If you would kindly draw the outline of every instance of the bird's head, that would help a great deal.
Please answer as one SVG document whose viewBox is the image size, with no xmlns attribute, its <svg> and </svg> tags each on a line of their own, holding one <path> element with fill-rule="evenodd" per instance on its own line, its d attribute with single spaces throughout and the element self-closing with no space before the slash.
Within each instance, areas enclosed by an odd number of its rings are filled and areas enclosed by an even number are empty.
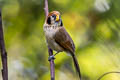
<svg viewBox="0 0 120 80">
<path fill-rule="evenodd" d="M 47 17 L 46 23 L 50 25 L 56 25 L 63 26 L 60 14 L 58 11 L 52 11 L 52 13 L 51 11 Z"/>
</svg>

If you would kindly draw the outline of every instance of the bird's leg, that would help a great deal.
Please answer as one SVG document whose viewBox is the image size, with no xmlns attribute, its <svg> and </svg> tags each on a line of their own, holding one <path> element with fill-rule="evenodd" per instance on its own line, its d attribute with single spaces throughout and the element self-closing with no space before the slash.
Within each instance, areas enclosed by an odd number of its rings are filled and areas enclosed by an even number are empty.
<svg viewBox="0 0 120 80">
<path fill-rule="evenodd" d="M 48 57 L 48 61 L 53 60 L 55 59 L 55 55 L 59 53 L 60 52 L 57 52 L 53 55 Z"/>
</svg>

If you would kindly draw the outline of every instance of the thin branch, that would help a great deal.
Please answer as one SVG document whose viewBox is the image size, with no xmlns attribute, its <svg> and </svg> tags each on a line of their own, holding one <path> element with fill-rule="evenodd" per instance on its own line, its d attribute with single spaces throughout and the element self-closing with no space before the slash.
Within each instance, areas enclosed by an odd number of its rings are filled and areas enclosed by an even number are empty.
<svg viewBox="0 0 120 80">
<path fill-rule="evenodd" d="M 109 74 L 116 73 L 116 74 L 120 74 L 120 72 L 114 71 L 112 72 L 107 72 L 100 76 L 97 80 L 100 80 L 105 76 Z"/>
<path fill-rule="evenodd" d="M 45 0 L 45 4 L 43 5 L 45 5 L 44 9 L 46 18 L 47 18 L 49 12 L 48 5 L 48 0 Z"/>
<path fill-rule="evenodd" d="M 0 45 L 1 53 L 2 65 L 2 69 L 3 67 L 2 72 L 2 76 L 3 80 L 8 80 L 8 73 L 7 60 L 7 53 L 5 47 L 4 39 L 3 34 L 2 21 L 2 13 L 0 8 Z"/>
<path fill-rule="evenodd" d="M 51 80 L 55 80 L 55 69 L 54 68 L 55 66 L 53 58 L 51 61 L 50 59 L 50 68 Z M 46 18 L 47 18 L 49 12 L 48 7 L 48 0 L 45 0 L 45 5 L 44 9 Z M 53 50 L 52 49 L 48 47 L 49 56 L 52 56 L 53 54 Z"/>
<path fill-rule="evenodd" d="M 54 59 L 51 59 L 50 62 L 50 70 L 51 76 L 51 80 L 55 80 L 55 70 L 54 66 L 55 68 Z M 48 47 L 49 55 L 50 56 L 54 55 L 53 54 L 53 50 L 52 49 Z"/>
</svg>

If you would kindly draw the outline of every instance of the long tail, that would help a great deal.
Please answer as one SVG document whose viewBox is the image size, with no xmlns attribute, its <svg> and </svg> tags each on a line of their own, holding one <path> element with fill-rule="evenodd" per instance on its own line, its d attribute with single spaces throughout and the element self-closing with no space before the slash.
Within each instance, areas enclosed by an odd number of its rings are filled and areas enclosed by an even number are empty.
<svg viewBox="0 0 120 80">
<path fill-rule="evenodd" d="M 79 65 L 76 57 L 74 53 L 73 52 L 72 56 L 74 63 L 75 68 L 77 73 L 78 73 L 80 80 L 82 80 L 81 77 L 81 75 Z"/>
</svg>

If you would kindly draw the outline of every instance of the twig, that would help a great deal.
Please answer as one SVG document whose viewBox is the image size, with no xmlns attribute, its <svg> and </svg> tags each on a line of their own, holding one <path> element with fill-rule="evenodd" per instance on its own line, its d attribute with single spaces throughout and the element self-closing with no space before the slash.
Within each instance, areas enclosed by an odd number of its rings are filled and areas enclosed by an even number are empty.
<svg viewBox="0 0 120 80">
<path fill-rule="evenodd" d="M 55 73 L 54 64 L 54 60 L 52 60 L 54 59 L 50 60 L 50 70 L 51 76 L 51 80 L 55 80 Z M 44 9 L 46 18 L 47 18 L 49 12 L 48 7 L 48 0 L 45 0 L 45 5 Z M 48 47 L 49 56 L 52 56 L 53 54 L 53 50 L 52 49 Z"/>
<path fill-rule="evenodd" d="M 105 76 L 112 73 L 120 74 L 120 72 L 114 71 L 112 72 L 107 72 L 100 76 L 97 80 L 100 80 Z"/>
<path fill-rule="evenodd" d="M 46 18 L 47 18 L 49 12 L 48 5 L 48 0 L 45 0 L 45 4 L 44 7 L 45 5 L 44 9 Z"/>
<path fill-rule="evenodd" d="M 2 74 L 3 80 L 8 80 L 8 74 L 7 61 L 7 53 L 5 47 L 3 34 L 2 21 L 2 13 L 0 8 L 0 42 L 1 56 L 2 62 L 2 66 L 3 70 L 2 68 Z"/>
<path fill-rule="evenodd" d="M 54 59 L 51 59 L 50 62 L 50 70 L 51 76 L 51 80 L 55 80 L 55 71 L 54 67 L 55 67 L 54 63 Z M 53 50 L 52 49 L 48 47 L 49 55 L 50 56 L 54 55 L 53 54 Z"/>
</svg>

